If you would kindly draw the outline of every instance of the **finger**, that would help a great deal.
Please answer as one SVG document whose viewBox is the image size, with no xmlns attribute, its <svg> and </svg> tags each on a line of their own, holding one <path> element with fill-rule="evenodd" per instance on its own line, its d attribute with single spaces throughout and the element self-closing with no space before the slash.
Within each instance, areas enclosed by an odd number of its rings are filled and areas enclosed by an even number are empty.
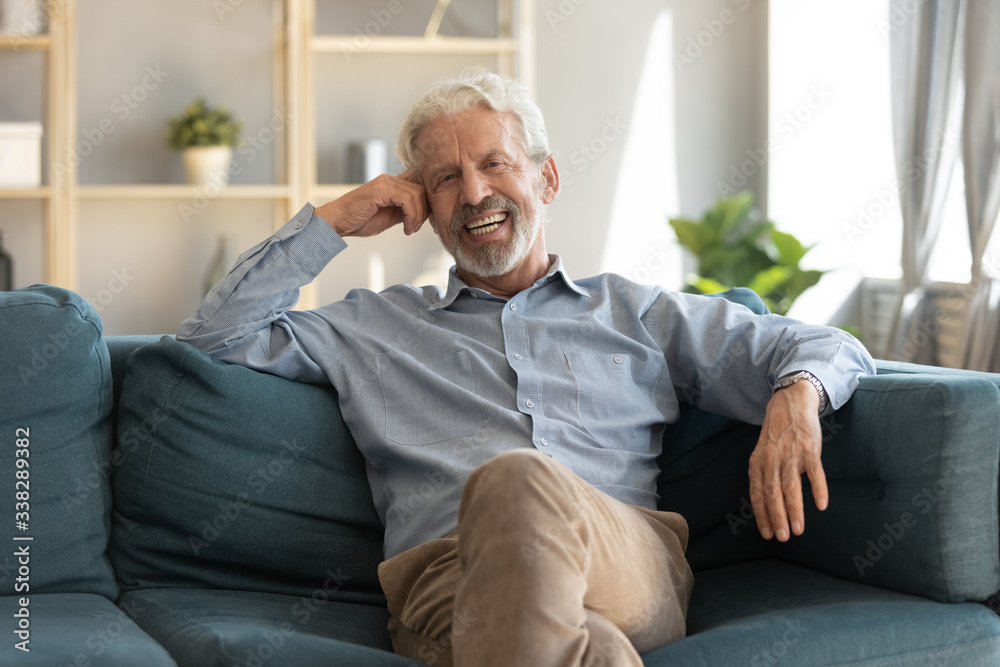
<svg viewBox="0 0 1000 667">
<path fill-rule="evenodd" d="M 403 223 L 404 232 L 407 236 L 417 233 L 427 218 L 427 210 L 422 193 L 408 193 L 408 196 L 402 197 L 397 206 L 399 221 Z"/>
<path fill-rule="evenodd" d="M 814 500 L 817 508 L 821 511 L 827 509 L 829 502 L 829 494 L 825 472 L 818 457 L 807 466 L 806 472 L 812 488 Z"/>
<path fill-rule="evenodd" d="M 775 537 L 781 542 L 787 541 L 789 537 L 786 509 L 784 499 L 784 491 L 781 478 L 781 468 L 779 462 L 768 462 L 769 464 L 764 471 L 763 493 L 766 513 Z"/>
<path fill-rule="evenodd" d="M 764 539 L 770 540 L 774 534 L 768 515 L 763 490 L 764 483 L 763 468 L 761 461 L 762 455 L 755 451 L 750 458 L 749 474 L 750 480 L 749 487 L 751 504 L 759 532 Z"/>
<path fill-rule="evenodd" d="M 427 200 L 425 188 L 417 182 L 412 169 L 401 174 L 399 178 L 403 180 L 402 195 L 396 204 L 401 207 L 403 214 L 402 220 L 404 228 L 404 232 L 408 235 L 415 233 L 420 229 L 428 217 L 429 206 Z"/>
<path fill-rule="evenodd" d="M 792 534 L 801 535 L 804 528 L 804 515 L 801 478 L 801 471 L 795 461 L 788 461 L 782 465 L 781 476 L 783 507 L 787 514 Z"/>
</svg>

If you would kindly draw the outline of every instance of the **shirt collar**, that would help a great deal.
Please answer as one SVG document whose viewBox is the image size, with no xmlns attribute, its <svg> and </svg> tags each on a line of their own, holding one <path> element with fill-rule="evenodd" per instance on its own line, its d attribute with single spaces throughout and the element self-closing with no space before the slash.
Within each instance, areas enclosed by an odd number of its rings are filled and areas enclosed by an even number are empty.
<svg viewBox="0 0 1000 667">
<path fill-rule="evenodd" d="M 590 293 L 575 283 L 568 275 L 559 256 L 550 254 L 549 258 L 551 263 L 548 271 L 542 278 L 535 282 L 533 287 L 541 286 L 558 276 L 566 287 L 579 295 L 590 298 Z M 472 292 L 483 292 L 469 286 L 457 277 L 457 267 L 453 266 L 449 272 L 449 278 L 448 287 L 443 299 L 431 305 L 429 309 L 434 310 L 448 308 L 458 297 L 463 291 Z"/>
</svg>

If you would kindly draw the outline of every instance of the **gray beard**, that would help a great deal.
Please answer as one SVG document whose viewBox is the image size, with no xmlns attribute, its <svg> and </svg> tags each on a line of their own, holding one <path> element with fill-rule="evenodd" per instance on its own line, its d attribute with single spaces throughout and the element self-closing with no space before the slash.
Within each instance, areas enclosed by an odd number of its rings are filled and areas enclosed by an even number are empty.
<svg viewBox="0 0 1000 667">
<path fill-rule="evenodd" d="M 513 233 L 509 242 L 495 241 L 485 244 L 476 252 L 471 251 L 458 241 L 451 250 L 457 265 L 461 270 L 476 276 L 486 278 L 504 275 L 512 271 L 529 253 L 543 227 L 544 220 L 526 221 L 513 201 L 503 196 L 489 196 L 478 205 L 456 212 L 452 224 L 453 238 L 459 239 L 466 221 L 476 215 L 495 208 L 502 208 L 509 211 L 508 224 L 512 225 Z M 540 215 L 543 215 L 544 208 L 539 208 Z"/>
</svg>

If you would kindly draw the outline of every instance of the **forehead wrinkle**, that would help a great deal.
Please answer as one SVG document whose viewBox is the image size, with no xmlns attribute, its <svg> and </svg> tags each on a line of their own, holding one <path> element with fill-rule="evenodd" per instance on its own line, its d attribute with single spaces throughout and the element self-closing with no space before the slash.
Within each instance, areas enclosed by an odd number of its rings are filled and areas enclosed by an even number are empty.
<svg viewBox="0 0 1000 667">
<path fill-rule="evenodd" d="M 469 161 L 477 163 L 492 157 L 502 157 L 509 162 L 516 161 L 523 150 L 515 135 L 516 131 L 511 127 L 512 117 L 508 114 L 499 114 L 482 107 L 472 107 L 451 115 L 440 117 L 427 125 L 422 132 L 429 132 L 434 136 L 433 151 L 427 153 L 420 175 L 421 180 L 430 183 L 449 171 L 461 172 L 463 163 Z M 470 152 L 477 149 L 484 134 L 491 136 L 491 146 L 475 153 Z M 435 156 L 449 156 L 447 160 L 439 165 L 433 165 Z M 457 159 L 450 158 L 457 154 Z"/>
</svg>

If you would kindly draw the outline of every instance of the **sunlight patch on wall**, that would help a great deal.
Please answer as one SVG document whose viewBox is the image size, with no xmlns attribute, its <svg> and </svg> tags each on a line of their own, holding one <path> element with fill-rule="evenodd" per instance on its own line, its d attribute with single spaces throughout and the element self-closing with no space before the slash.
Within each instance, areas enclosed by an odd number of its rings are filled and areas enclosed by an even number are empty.
<svg viewBox="0 0 1000 667">
<path fill-rule="evenodd" d="M 613 200 L 611 218 L 602 261 L 602 271 L 616 272 L 639 282 L 658 284 L 674 289 L 681 286 L 681 253 L 667 220 L 668 216 L 678 214 L 677 170 L 674 131 L 674 80 L 672 57 L 672 18 L 665 10 L 653 22 L 646 56 L 640 78 L 632 117 L 628 119 L 626 144 Z"/>
</svg>

